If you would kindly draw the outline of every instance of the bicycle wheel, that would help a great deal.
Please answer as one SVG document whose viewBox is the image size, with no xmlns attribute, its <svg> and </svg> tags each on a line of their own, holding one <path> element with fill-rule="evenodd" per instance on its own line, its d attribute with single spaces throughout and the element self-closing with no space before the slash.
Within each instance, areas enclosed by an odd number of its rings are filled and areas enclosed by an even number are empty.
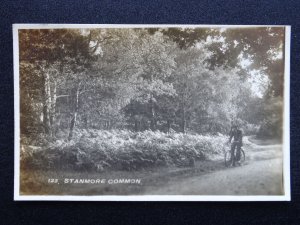
<svg viewBox="0 0 300 225">
<path fill-rule="evenodd" d="M 241 163 L 245 162 L 245 153 L 243 149 L 241 149 L 240 162 Z"/>
<path fill-rule="evenodd" d="M 231 152 L 230 151 L 226 151 L 224 156 L 225 160 L 225 165 L 226 167 L 230 166 L 231 162 L 230 160 L 231 158 Z"/>
</svg>

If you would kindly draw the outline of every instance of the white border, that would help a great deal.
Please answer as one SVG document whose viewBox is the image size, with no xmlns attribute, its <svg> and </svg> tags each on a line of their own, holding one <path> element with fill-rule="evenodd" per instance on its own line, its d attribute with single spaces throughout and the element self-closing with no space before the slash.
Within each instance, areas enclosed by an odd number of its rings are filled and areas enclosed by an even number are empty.
<svg viewBox="0 0 300 225">
<path fill-rule="evenodd" d="M 13 24 L 13 42 L 14 64 L 14 121 L 15 137 L 14 142 L 15 154 L 14 159 L 15 163 L 14 170 L 14 200 L 46 201 L 291 201 L 290 180 L 290 50 L 291 26 L 279 25 L 195 25 L 184 25 L 152 24 L 148 25 L 138 24 Z M 284 82 L 284 119 L 283 152 L 283 165 L 284 195 L 272 196 L 241 196 L 219 195 L 142 195 L 122 196 L 114 195 L 92 196 L 54 196 L 36 195 L 32 196 L 28 195 L 20 195 L 20 118 L 20 107 L 19 84 L 19 50 L 18 29 L 38 29 L 89 28 L 158 28 L 160 27 L 174 27 L 197 28 L 223 28 L 276 27 L 285 27 L 285 59 Z"/>
<path fill-rule="evenodd" d="M 18 30 L 13 24 L 13 37 L 14 69 L 14 200 L 16 200 L 21 197 L 19 192 L 20 186 L 20 179 L 19 181 L 20 175 L 20 108 L 19 77 L 19 47 L 18 42 L 19 44 L 18 34 Z"/>
<path fill-rule="evenodd" d="M 291 26 L 286 26 L 285 29 L 285 55 L 284 78 L 284 112 L 283 116 L 284 120 L 283 135 L 283 170 L 284 168 L 283 174 L 284 186 L 284 190 L 287 202 L 291 200 L 290 174 L 290 50 L 291 44 L 290 46 L 291 36 Z"/>
</svg>

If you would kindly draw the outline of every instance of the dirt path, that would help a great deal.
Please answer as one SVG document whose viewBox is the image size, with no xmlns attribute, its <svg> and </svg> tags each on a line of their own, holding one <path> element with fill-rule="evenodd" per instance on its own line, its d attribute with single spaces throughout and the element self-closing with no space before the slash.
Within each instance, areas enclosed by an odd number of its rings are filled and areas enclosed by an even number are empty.
<svg viewBox="0 0 300 225">
<path fill-rule="evenodd" d="M 166 194 L 197 195 L 278 195 L 282 194 L 282 157 L 281 159 L 282 150 L 281 145 L 258 145 L 250 142 L 248 137 L 245 137 L 244 148 L 246 151 L 246 162 L 243 166 L 228 168 L 205 174 L 191 174 L 191 176 L 180 179 L 172 180 L 158 188 L 150 187 L 144 191 L 148 194 L 168 195 Z"/>
</svg>

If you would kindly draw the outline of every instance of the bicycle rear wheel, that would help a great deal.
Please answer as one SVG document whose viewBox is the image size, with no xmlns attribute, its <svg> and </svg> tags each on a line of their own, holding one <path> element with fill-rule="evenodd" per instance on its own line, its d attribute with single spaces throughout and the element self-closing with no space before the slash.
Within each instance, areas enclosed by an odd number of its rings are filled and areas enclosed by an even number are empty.
<svg viewBox="0 0 300 225">
<path fill-rule="evenodd" d="M 231 152 L 230 151 L 226 151 L 224 156 L 225 160 L 225 165 L 226 167 L 230 166 L 231 162 L 230 160 L 231 158 Z"/>
<path fill-rule="evenodd" d="M 226 167 L 230 166 L 232 162 L 231 161 L 231 151 L 227 151 L 226 153 L 225 151 L 225 157 L 224 155 L 225 160 L 223 161 L 225 161 L 225 165 Z M 245 162 L 245 153 L 243 149 L 241 149 L 241 153 L 239 162 L 241 163 Z"/>
</svg>

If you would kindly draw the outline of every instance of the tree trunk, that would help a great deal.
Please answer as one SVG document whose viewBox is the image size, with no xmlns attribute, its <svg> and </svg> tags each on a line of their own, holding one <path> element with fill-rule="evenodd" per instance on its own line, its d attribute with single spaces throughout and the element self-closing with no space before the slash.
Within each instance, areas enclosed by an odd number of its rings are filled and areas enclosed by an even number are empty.
<svg viewBox="0 0 300 225">
<path fill-rule="evenodd" d="M 135 130 L 136 132 L 141 131 L 142 119 L 143 118 L 139 115 L 135 115 L 134 118 L 134 124 Z"/>
<path fill-rule="evenodd" d="M 50 83 L 50 78 L 48 73 L 44 73 L 43 76 L 44 80 L 43 97 L 44 97 L 43 102 L 43 123 L 44 129 L 46 134 L 51 135 L 51 127 L 50 118 L 51 100 Z"/>
<path fill-rule="evenodd" d="M 51 102 L 50 117 L 51 133 L 53 137 L 54 135 L 55 137 L 57 128 L 56 119 L 56 103 L 57 91 L 56 82 L 54 82 L 53 87 L 52 94 L 50 91 L 51 95 Z"/>
<path fill-rule="evenodd" d="M 171 128 L 172 121 L 169 119 L 167 119 L 167 133 L 169 133 Z"/>
<path fill-rule="evenodd" d="M 84 125 L 85 129 L 88 129 L 89 128 L 88 119 L 88 115 L 86 114 L 83 119 L 84 121 Z"/>
<path fill-rule="evenodd" d="M 140 131 L 138 129 L 138 122 L 135 118 L 134 123 L 134 128 L 135 132 L 136 132 Z"/>
<path fill-rule="evenodd" d="M 185 133 L 186 120 L 185 115 L 185 108 L 183 105 L 182 111 L 183 109 L 182 114 L 182 122 L 181 127 L 182 133 Z"/>
<path fill-rule="evenodd" d="M 182 133 L 185 133 L 186 127 L 186 105 L 185 105 L 187 93 L 187 77 L 185 74 L 185 79 L 183 85 L 183 92 L 181 98 L 182 115 L 181 128 Z"/>
<path fill-rule="evenodd" d="M 181 132 L 184 133 L 185 133 L 186 123 L 186 111 L 185 106 L 184 97 L 182 97 L 181 104 L 182 115 L 181 120 Z"/>
<path fill-rule="evenodd" d="M 150 102 L 150 110 L 151 114 L 150 121 L 150 128 L 153 132 L 156 128 L 156 118 L 155 118 L 156 116 L 154 104 L 153 99 L 153 98 L 151 95 Z"/>
<path fill-rule="evenodd" d="M 73 136 L 73 132 L 76 125 L 77 117 L 79 106 L 79 86 L 80 86 L 79 84 L 76 90 L 75 103 L 75 107 L 73 116 L 70 123 L 69 135 L 68 139 L 69 141 L 71 140 Z"/>
</svg>

